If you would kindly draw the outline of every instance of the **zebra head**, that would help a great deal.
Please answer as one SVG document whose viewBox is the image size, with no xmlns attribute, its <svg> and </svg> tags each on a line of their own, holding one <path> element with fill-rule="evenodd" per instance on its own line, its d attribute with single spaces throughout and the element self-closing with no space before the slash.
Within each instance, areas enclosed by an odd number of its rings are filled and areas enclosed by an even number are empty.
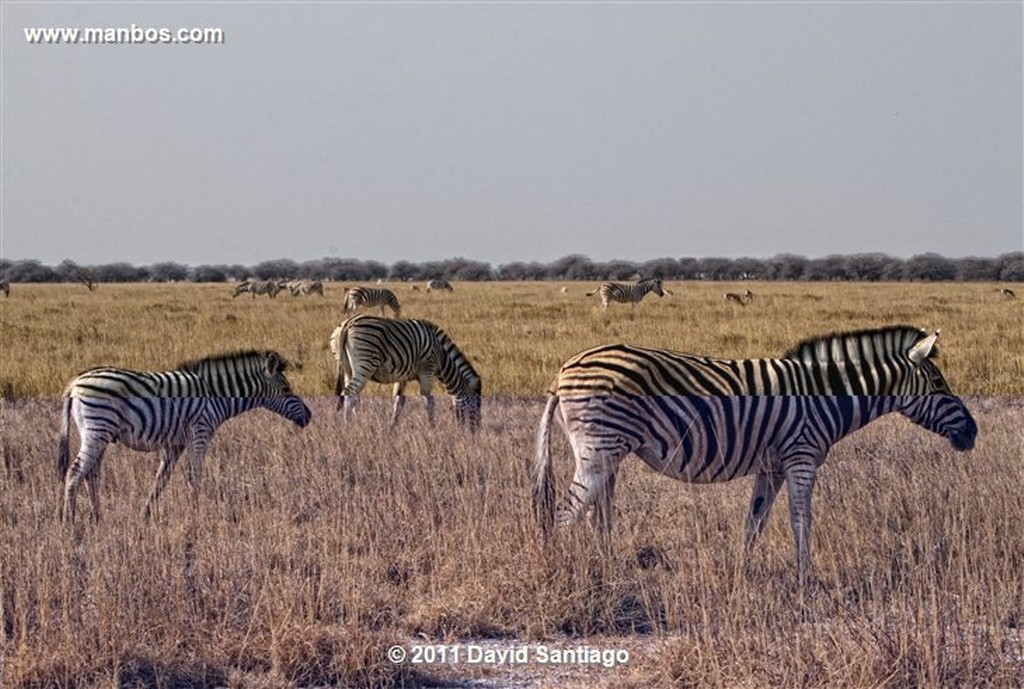
<svg viewBox="0 0 1024 689">
<path fill-rule="evenodd" d="M 468 426 L 471 431 L 475 433 L 479 430 L 482 412 L 482 399 L 478 385 L 477 392 L 454 398 L 455 418 L 460 425 Z"/>
<path fill-rule="evenodd" d="M 663 287 L 663 283 L 661 278 L 648 278 L 641 281 L 647 287 L 649 291 L 660 297 L 665 297 L 665 291 Z"/>
<path fill-rule="evenodd" d="M 311 411 L 301 398 L 293 394 L 291 386 L 284 372 L 291 366 L 285 359 L 275 352 L 263 352 L 262 357 L 262 365 L 260 372 L 263 377 L 262 393 L 260 402 L 261 406 L 291 421 L 301 428 L 305 428 L 311 420 Z"/>
<path fill-rule="evenodd" d="M 936 344 L 939 334 L 938 330 L 933 335 L 921 338 L 905 353 L 911 365 L 910 374 L 906 381 L 906 390 L 898 397 L 897 410 L 916 424 L 948 439 L 956 451 L 967 451 L 974 447 L 977 431 L 977 425 L 970 412 L 962 400 L 952 392 L 942 373 L 932 358 L 937 352 Z"/>
</svg>

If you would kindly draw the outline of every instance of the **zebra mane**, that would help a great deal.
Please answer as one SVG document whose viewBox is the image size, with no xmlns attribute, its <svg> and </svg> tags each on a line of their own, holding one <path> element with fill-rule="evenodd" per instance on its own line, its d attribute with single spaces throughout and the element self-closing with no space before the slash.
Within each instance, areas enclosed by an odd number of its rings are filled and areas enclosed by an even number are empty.
<svg viewBox="0 0 1024 689">
<path fill-rule="evenodd" d="M 849 345 L 870 340 L 875 350 L 892 351 L 898 348 L 900 354 L 904 353 L 919 340 L 927 335 L 925 331 L 917 327 L 906 325 L 896 325 L 881 328 L 842 332 L 838 332 L 806 339 L 786 351 L 782 358 L 806 361 L 817 361 L 828 357 L 828 353 L 834 350 L 834 345 L 839 344 L 843 352 L 850 351 Z M 936 356 L 939 348 L 933 346 L 929 358 Z"/>
<path fill-rule="evenodd" d="M 274 357 L 281 361 L 283 365 L 287 366 L 287 360 L 274 350 L 240 350 L 232 352 L 218 354 L 183 362 L 178 365 L 176 369 L 196 373 L 201 373 L 222 363 L 252 359 L 263 359 Z"/>
</svg>

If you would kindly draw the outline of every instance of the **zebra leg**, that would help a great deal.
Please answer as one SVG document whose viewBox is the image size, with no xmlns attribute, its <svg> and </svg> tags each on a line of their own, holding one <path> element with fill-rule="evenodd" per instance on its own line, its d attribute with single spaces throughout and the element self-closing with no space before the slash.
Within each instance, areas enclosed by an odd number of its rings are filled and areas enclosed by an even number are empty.
<svg viewBox="0 0 1024 689">
<path fill-rule="evenodd" d="M 147 499 L 143 512 L 144 519 L 148 520 L 151 515 L 152 508 L 166 484 L 177 460 L 184 450 L 184 446 L 172 446 L 165 449 L 161 459 L 155 479 L 154 485 Z"/>
<path fill-rule="evenodd" d="M 761 472 L 756 475 L 755 483 L 751 497 L 750 505 L 746 523 L 746 530 L 744 548 L 745 556 L 749 558 L 755 543 L 763 531 L 765 522 L 785 478 L 785 474 L 772 472 Z"/>
<path fill-rule="evenodd" d="M 187 479 L 191 487 L 191 492 L 193 508 L 198 510 L 203 464 L 209 441 L 209 434 L 205 433 L 201 433 L 193 438 L 192 446 L 190 450 L 187 475 Z"/>
<path fill-rule="evenodd" d="M 93 438 L 88 435 L 82 439 L 82 444 L 74 462 L 69 469 L 65 479 L 64 496 L 61 514 L 63 522 L 73 523 L 75 515 L 77 486 L 82 479 L 86 477 L 90 492 L 98 490 L 98 486 L 94 486 L 89 478 L 99 462 L 107 444 L 106 440 Z M 98 495 L 93 495 L 94 506 L 93 521 L 98 520 Z"/>
<path fill-rule="evenodd" d="M 420 378 L 420 390 L 424 398 L 427 418 L 430 425 L 433 426 L 435 422 L 435 408 L 434 399 L 432 395 L 432 378 Z"/>
<path fill-rule="evenodd" d="M 611 533 L 613 525 L 613 504 L 616 476 L 614 472 L 607 479 L 605 486 L 596 499 L 590 517 L 591 526 L 601 537 L 606 537 Z"/>
<path fill-rule="evenodd" d="M 810 554 L 810 541 L 812 521 L 811 506 L 811 497 L 816 477 L 816 465 L 813 461 L 791 464 L 784 469 L 789 496 L 791 524 L 794 535 L 800 584 L 802 589 L 811 570 Z"/>
<path fill-rule="evenodd" d="M 397 382 L 394 386 L 394 396 L 393 409 L 390 423 L 392 427 L 396 426 L 405 403 L 405 382 Z"/>
<path fill-rule="evenodd" d="M 573 479 L 565 498 L 558 508 L 557 521 L 558 525 L 563 527 L 580 521 L 599 498 L 606 498 L 607 504 L 596 508 L 598 526 L 606 525 L 611 528 L 611 503 L 612 491 L 603 496 L 610 481 L 616 474 L 622 455 L 598 451 L 585 457 L 582 453 L 576 454 L 574 449 L 576 456 L 576 467 Z"/>
<path fill-rule="evenodd" d="M 89 494 L 92 510 L 92 517 L 93 521 L 98 523 L 100 519 L 100 511 L 99 492 L 101 463 L 102 457 L 100 457 L 93 466 L 92 470 L 84 477 Z"/>
</svg>

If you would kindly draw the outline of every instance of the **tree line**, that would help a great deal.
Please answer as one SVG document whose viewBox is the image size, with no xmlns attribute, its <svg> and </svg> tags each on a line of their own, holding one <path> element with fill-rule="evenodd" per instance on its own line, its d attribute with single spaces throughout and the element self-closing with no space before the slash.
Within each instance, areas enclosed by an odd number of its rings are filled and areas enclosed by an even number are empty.
<svg viewBox="0 0 1024 689">
<path fill-rule="evenodd" d="M 14 283 L 37 282 L 74 282 L 95 283 L 188 281 L 206 283 L 229 282 L 254 278 L 264 280 L 303 279 L 354 282 L 397 281 L 424 281 L 436 278 L 458 281 L 591 280 L 632 280 L 641 277 L 660 277 L 666 280 L 702 280 L 725 281 L 754 280 L 785 281 L 1024 281 L 1024 252 L 1013 252 L 994 257 L 949 258 L 929 252 L 904 259 L 880 253 L 849 254 L 810 258 L 793 254 L 779 254 L 770 258 L 660 258 L 640 262 L 621 260 L 597 262 L 581 254 L 572 254 L 550 262 L 510 262 L 494 267 L 489 263 L 462 258 L 423 262 L 399 261 L 389 265 L 379 262 L 354 259 L 328 258 L 299 262 L 288 259 L 268 260 L 249 266 L 237 264 L 188 266 L 170 261 L 139 267 L 125 262 L 83 266 L 69 259 L 50 267 L 37 260 L 0 260 L 0 279 Z"/>
</svg>

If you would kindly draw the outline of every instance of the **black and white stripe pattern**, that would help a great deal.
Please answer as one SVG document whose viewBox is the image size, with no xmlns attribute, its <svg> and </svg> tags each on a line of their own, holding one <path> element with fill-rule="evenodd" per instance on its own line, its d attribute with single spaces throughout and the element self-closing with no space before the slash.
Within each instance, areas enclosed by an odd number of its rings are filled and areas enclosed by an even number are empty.
<svg viewBox="0 0 1024 689">
<path fill-rule="evenodd" d="M 400 316 L 400 304 L 395 294 L 386 288 L 362 287 L 355 287 L 348 290 L 345 297 L 344 313 L 353 312 L 363 307 L 371 308 L 379 305 L 382 317 L 385 313 L 385 307 L 390 308 L 396 318 Z"/>
<path fill-rule="evenodd" d="M 388 319 L 365 315 L 357 315 L 343 322 L 331 335 L 330 348 L 337 361 L 335 394 L 339 396 L 338 407 L 344 407 L 346 415 L 356 402 L 356 396 L 368 382 L 393 383 L 395 398 L 391 422 L 396 425 L 405 401 L 404 390 L 408 381 L 417 380 L 425 400 L 428 419 L 434 422 L 434 405 L 431 391 L 435 377 L 453 397 L 456 417 L 459 422 L 466 424 L 474 431 L 479 427 L 481 414 L 481 379 L 471 364 L 443 330 L 429 321 L 413 319 Z"/>
<path fill-rule="evenodd" d="M 427 292 L 442 290 L 452 292 L 453 288 L 449 281 L 442 279 L 433 279 L 427 282 L 426 287 Z"/>
<path fill-rule="evenodd" d="M 580 353 L 564 364 L 552 385 L 539 429 L 534 478 L 534 502 L 545 534 L 555 526 L 555 498 L 549 446 L 552 419 L 558 416 L 575 454 L 575 476 L 557 515 L 559 525 L 577 521 L 591 508 L 593 526 L 606 533 L 611 529 L 615 476 L 623 457 L 632 452 L 663 475 L 687 482 L 710 483 L 752 475 L 756 477 L 746 525 L 746 545 L 750 550 L 784 481 L 788 487 L 798 566 L 802 580 L 810 564 L 811 495 L 817 470 L 836 441 L 884 414 L 897 411 L 924 428 L 948 438 L 956 450 L 968 450 L 974 446 L 977 429 L 969 410 L 951 391 L 933 359 L 937 337 L 911 327 L 897 327 L 832 335 L 803 342 L 780 359 L 725 360 L 618 344 L 602 346 Z"/>
<path fill-rule="evenodd" d="M 259 295 L 265 294 L 272 298 L 276 297 L 278 293 L 282 288 L 279 283 L 271 280 L 255 281 L 249 281 L 247 280 L 236 286 L 231 297 L 236 297 L 243 293 L 250 293 L 253 298 Z"/>
<path fill-rule="evenodd" d="M 322 281 L 316 280 L 297 279 L 295 280 L 289 280 L 278 284 L 281 289 L 287 289 L 293 297 L 312 294 L 315 293 L 324 296 Z"/>
<path fill-rule="evenodd" d="M 628 303 L 634 306 L 642 300 L 647 293 L 652 292 L 661 298 L 667 293 L 660 278 L 646 278 L 634 283 L 621 283 L 609 282 L 603 283 L 596 291 L 585 293 L 588 297 L 600 294 L 602 302 L 602 309 L 606 311 L 610 302 Z"/>
<path fill-rule="evenodd" d="M 265 408 L 305 428 L 312 414 L 301 399 L 293 394 L 285 373 L 287 363 L 279 354 L 267 351 L 249 351 L 211 357 L 183 364 L 173 371 L 147 372 L 108 367 L 89 370 L 71 381 L 64 392 L 58 466 L 65 483 L 62 514 L 65 519 L 74 520 L 76 488 L 82 479 L 86 480 L 92 501 L 94 519 L 99 519 L 98 481 L 102 456 L 107 445 L 116 441 L 138 451 L 163 450 L 156 480 L 145 506 L 146 517 L 165 484 L 176 461 L 185 449 L 189 449 L 189 478 L 197 495 L 204 455 L 217 428 L 228 419 L 254 408 Z M 69 420 L 73 415 L 82 443 L 74 463 L 69 467 Z"/>
</svg>

